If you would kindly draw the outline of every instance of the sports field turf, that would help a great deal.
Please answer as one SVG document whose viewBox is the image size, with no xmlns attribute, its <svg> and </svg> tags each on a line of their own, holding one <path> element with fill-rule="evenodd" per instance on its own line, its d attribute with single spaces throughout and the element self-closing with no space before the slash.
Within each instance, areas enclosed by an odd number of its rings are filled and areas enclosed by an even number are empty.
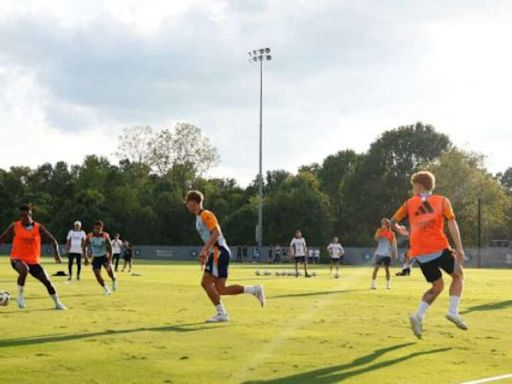
<svg viewBox="0 0 512 384">
<path fill-rule="evenodd" d="M 327 267 L 315 267 L 319 276 L 311 279 L 288 277 L 256 277 L 255 269 L 276 271 L 275 267 L 231 265 L 231 281 L 242 284 L 263 283 L 268 297 L 267 308 L 261 309 L 256 299 L 248 295 L 223 298 L 232 322 L 220 324 L 203 324 L 215 312 L 199 286 L 200 273 L 198 264 L 146 262 L 133 268 L 143 276 L 120 275 L 120 291 L 106 298 L 93 278 L 90 267 L 84 268 L 82 282 L 63 283 L 65 278 L 53 278 L 64 302 L 70 309 L 65 312 L 55 311 L 42 285 L 29 276 L 26 291 L 27 310 L 18 310 L 14 299 L 9 306 L 0 308 L 1 333 L 0 340 L 0 383 L 282 383 L 457 383 L 487 377 L 512 373 L 512 270 L 467 270 L 465 295 L 461 310 L 471 330 L 463 332 L 443 319 L 448 303 L 446 291 L 427 314 L 424 338 L 418 341 L 409 329 L 407 314 L 416 308 L 420 294 L 427 286 L 416 269 L 412 277 L 394 278 L 392 290 L 383 289 L 383 275 L 379 277 L 379 290 L 368 290 L 370 269 L 362 267 L 345 267 L 340 280 L 330 278 Z M 0 287 L 16 295 L 15 272 L 10 268 L 7 257 L 0 259 Z M 45 265 L 50 273 L 66 268 L 45 259 Z M 279 270 L 291 268 L 280 266 Z"/>
</svg>

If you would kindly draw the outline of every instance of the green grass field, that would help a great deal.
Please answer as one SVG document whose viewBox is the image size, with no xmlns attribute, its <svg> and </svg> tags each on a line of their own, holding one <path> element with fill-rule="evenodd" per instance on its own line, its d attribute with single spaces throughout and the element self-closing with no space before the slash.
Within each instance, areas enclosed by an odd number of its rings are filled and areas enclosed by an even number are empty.
<svg viewBox="0 0 512 384">
<path fill-rule="evenodd" d="M 265 267 L 231 265 L 231 282 L 243 284 L 264 283 L 268 299 L 266 308 L 261 310 L 256 299 L 248 295 L 223 298 L 232 322 L 221 324 L 203 324 L 215 312 L 199 286 L 200 274 L 199 265 L 146 262 L 133 268 L 143 276 L 120 275 L 120 291 L 106 298 L 93 278 L 90 267 L 84 269 L 82 281 L 67 284 L 62 277 L 53 279 L 64 302 L 70 309 L 65 312 L 55 311 L 43 286 L 31 277 L 27 280 L 26 292 L 27 310 L 18 310 L 14 299 L 9 306 L 0 308 L 1 333 L 0 342 L 0 383 L 299 383 L 455 383 L 512 373 L 512 272 L 508 270 L 466 270 L 466 293 L 461 308 L 471 330 L 466 332 L 458 330 L 444 319 L 448 301 L 446 291 L 427 314 L 424 338 L 417 341 L 408 327 L 408 313 L 415 310 L 420 296 L 427 286 L 416 269 L 412 277 L 394 278 L 392 290 L 385 290 L 383 276 L 379 278 L 380 290 L 369 291 L 369 268 L 357 267 L 344 268 L 341 280 L 330 278 L 327 267 L 316 267 L 318 277 L 310 279 L 287 277 L 256 277 L 254 271 Z M 0 289 L 9 290 L 14 298 L 16 290 L 15 274 L 5 257 L 0 259 Z M 45 259 L 45 265 L 50 273 L 66 268 Z"/>
</svg>

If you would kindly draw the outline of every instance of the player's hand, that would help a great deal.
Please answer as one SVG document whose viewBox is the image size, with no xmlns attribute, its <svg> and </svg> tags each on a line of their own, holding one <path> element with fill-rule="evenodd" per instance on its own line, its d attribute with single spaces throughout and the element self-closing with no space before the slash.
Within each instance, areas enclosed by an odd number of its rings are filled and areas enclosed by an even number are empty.
<svg viewBox="0 0 512 384">
<path fill-rule="evenodd" d="M 454 256 L 456 261 L 461 264 L 463 263 L 465 259 L 465 255 L 463 250 L 461 249 L 459 250 L 454 250 L 453 253 Z"/>
<path fill-rule="evenodd" d="M 408 236 L 409 234 L 406 227 L 402 225 L 396 224 L 395 227 L 396 231 L 401 235 L 404 236 Z"/>
<path fill-rule="evenodd" d="M 209 251 L 206 249 L 204 248 L 200 251 L 199 256 L 199 260 L 201 265 L 205 265 L 207 262 L 209 254 Z"/>
</svg>

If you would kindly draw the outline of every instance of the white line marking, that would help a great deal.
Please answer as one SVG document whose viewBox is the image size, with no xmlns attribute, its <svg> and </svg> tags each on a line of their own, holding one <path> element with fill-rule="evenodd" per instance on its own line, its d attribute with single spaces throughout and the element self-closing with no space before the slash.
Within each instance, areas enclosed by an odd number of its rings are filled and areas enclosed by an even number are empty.
<svg viewBox="0 0 512 384">
<path fill-rule="evenodd" d="M 512 373 L 508 374 L 505 374 L 503 375 L 486 378 L 473 381 L 471 381 L 460 383 L 463 384 L 479 384 L 491 382 L 512 378 Z"/>
</svg>

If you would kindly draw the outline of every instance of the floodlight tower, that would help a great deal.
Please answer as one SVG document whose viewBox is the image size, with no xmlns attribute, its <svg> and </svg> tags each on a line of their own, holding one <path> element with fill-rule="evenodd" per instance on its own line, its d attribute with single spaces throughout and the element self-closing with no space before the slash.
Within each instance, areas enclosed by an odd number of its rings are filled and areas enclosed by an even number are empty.
<svg viewBox="0 0 512 384">
<path fill-rule="evenodd" d="M 256 230 L 256 239 L 261 257 L 263 241 L 262 236 L 263 230 L 262 226 L 263 216 L 263 183 L 262 160 L 263 131 L 262 126 L 262 121 L 263 113 L 262 109 L 263 99 L 263 62 L 272 60 L 271 52 L 271 48 L 262 48 L 254 50 L 248 52 L 250 58 L 249 63 L 259 63 L 260 69 L 260 89 L 259 112 L 259 191 L 258 214 L 258 222 Z"/>
</svg>

